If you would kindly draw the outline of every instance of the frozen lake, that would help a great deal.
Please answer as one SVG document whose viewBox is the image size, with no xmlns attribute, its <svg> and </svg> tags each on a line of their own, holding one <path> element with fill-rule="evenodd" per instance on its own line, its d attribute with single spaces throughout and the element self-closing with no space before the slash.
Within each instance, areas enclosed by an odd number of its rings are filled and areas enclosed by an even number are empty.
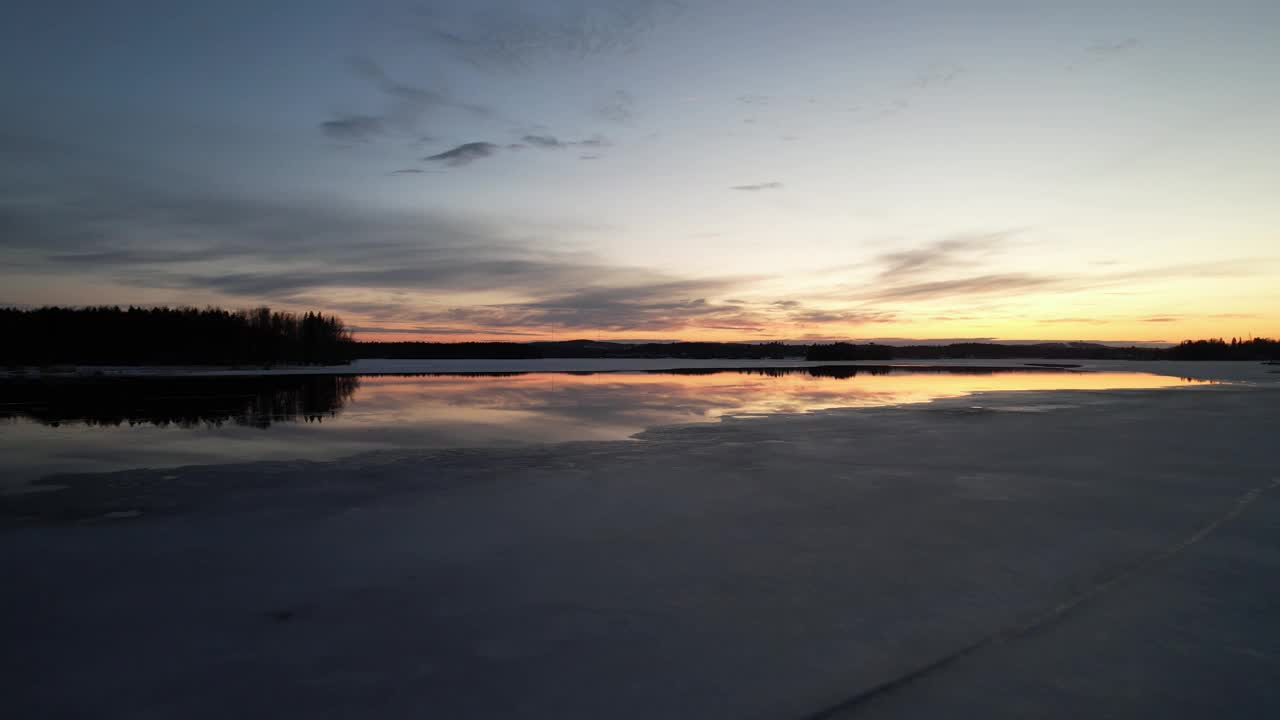
<svg viewBox="0 0 1280 720">
<path fill-rule="evenodd" d="M 250 393 L 202 412 L 215 417 L 259 402 L 267 415 L 180 427 L 40 423 L 76 406 L 50 403 L 5 427 L 110 438 L 121 458 L 144 457 L 161 430 L 208 448 L 214 430 L 283 441 L 281 452 L 324 454 L 362 412 L 374 439 L 398 427 L 426 438 L 439 412 L 452 413 L 445 425 L 487 427 L 498 437 L 609 434 L 661 419 L 931 397 L 977 389 L 1013 390 L 916 403 L 693 423 L 646 430 L 637 440 L 438 450 L 398 449 L 325 461 L 252 462 L 60 477 L 65 489 L 0 496 L 0 574 L 15 591 L 0 594 L 0 665 L 8 669 L 7 716 L 53 718 L 371 717 L 701 719 L 993 717 L 1280 717 L 1275 679 L 1280 583 L 1280 489 L 1275 446 L 1280 384 L 1253 381 L 1162 390 L 1096 389 L 1110 383 L 1183 383 L 1177 377 L 999 373 L 992 375 L 860 372 L 850 378 L 803 374 L 617 375 L 351 379 L 328 390 Z M 176 419 L 197 415 L 190 393 L 170 413 Z M 131 392 L 133 406 L 162 407 L 166 401 Z M 298 418 L 340 400 L 319 423 Z M 1037 391 L 1030 384 L 1088 389 Z"/>
<path fill-rule="evenodd" d="M 1083 371 L 1024 366 L 980 367 L 965 363 L 937 366 L 802 365 L 795 363 L 731 367 L 712 361 L 643 361 L 467 362 L 488 372 L 459 373 L 462 363 L 387 362 L 358 364 L 349 370 L 374 374 L 320 374 L 285 371 L 267 375 L 140 372 L 9 382 L 0 386 L 0 486 L 11 491 L 51 474 L 268 460 L 325 460 L 373 450 L 508 446 L 588 440 L 619 440 L 654 426 L 712 422 L 727 416 L 752 416 L 921 402 L 987 391 L 1136 389 L 1174 387 L 1203 382 L 1118 368 L 1100 368 Z M 389 374 L 414 371 L 434 374 Z"/>
</svg>

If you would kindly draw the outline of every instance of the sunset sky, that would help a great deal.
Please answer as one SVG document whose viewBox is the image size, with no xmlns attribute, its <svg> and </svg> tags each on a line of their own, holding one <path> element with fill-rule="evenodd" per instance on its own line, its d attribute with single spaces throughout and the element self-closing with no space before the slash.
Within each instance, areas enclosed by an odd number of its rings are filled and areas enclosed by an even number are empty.
<svg viewBox="0 0 1280 720">
<path fill-rule="evenodd" d="M 1096 2 L 892 0 L 583 0 L 114 2 L 8 2 L 0 45 L 5 110 L 0 121 L 0 304 L 208 304 L 336 311 L 368 339 L 699 339 L 960 338 L 1158 341 L 1280 333 L 1280 1 Z"/>
</svg>

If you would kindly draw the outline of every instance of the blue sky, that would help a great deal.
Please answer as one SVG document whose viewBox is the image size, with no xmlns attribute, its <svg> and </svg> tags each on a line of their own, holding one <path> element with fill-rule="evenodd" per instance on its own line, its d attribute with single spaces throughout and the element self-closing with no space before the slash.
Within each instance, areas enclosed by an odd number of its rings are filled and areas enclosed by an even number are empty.
<svg viewBox="0 0 1280 720">
<path fill-rule="evenodd" d="M 967 337 L 1153 340 L 1280 331 L 1280 292 L 1276 289 L 1280 124 L 1278 4 L 1265 2 L 557 2 L 313 2 L 17 2 L 0 32 L 0 69 L 9 102 L 0 124 L 0 303 L 182 303 L 317 308 L 339 312 L 372 336 L 696 338 Z"/>
</svg>

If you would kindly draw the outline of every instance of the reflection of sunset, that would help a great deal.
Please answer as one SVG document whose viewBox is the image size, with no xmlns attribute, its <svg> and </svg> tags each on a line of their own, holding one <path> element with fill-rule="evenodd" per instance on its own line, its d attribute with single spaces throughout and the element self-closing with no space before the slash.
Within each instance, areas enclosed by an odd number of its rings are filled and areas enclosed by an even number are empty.
<svg viewBox="0 0 1280 720">
<path fill-rule="evenodd" d="M 376 376 L 363 378 L 351 412 L 376 408 L 403 414 L 403 420 L 431 416 L 438 419 L 444 410 L 454 422 L 490 422 L 537 414 L 581 414 L 592 408 L 617 416 L 640 414 L 664 416 L 666 422 L 685 422 L 731 415 L 805 412 L 827 408 L 876 406 L 921 402 L 979 392 L 1134 389 L 1152 389 L 1186 385 L 1186 380 L 1143 373 L 1022 371 L 985 373 L 914 372 L 904 368 L 887 373 L 860 372 L 854 377 L 819 377 L 802 371 L 775 375 L 735 372 L 696 374 L 662 373 L 599 373 L 587 374 L 535 373 L 499 376 L 439 376 L 417 377 Z"/>
<path fill-rule="evenodd" d="M 654 426 L 714 421 L 723 416 L 804 412 L 837 407 L 862 407 L 925 401 L 984 391 L 1163 388 L 1187 383 L 1176 378 L 1138 373 L 1028 371 L 950 372 L 842 366 L 779 370 L 462 375 L 277 377 L 141 382 L 136 386 L 73 386 L 74 393 L 35 397 L 7 407 L 10 422 L 0 436 L 0 454 L 8 458 L 15 483 L 55 471 L 96 471 L 148 465 L 153 467 L 249 460 L 338 457 L 368 450 L 506 446 L 518 444 L 624 439 Z"/>
</svg>

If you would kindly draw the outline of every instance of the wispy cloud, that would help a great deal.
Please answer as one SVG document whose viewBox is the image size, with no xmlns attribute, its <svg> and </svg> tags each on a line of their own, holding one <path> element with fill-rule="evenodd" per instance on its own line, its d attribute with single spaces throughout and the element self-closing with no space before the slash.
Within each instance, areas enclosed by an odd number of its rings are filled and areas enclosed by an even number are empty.
<svg viewBox="0 0 1280 720">
<path fill-rule="evenodd" d="M 454 9 L 439 5 L 418 10 L 416 23 L 423 38 L 429 44 L 443 48 L 462 61 L 484 69 L 523 70 L 544 60 L 567 58 L 582 60 L 632 51 L 638 48 L 642 38 L 659 23 L 671 19 L 683 9 L 683 3 L 672 0 L 600 0 L 587 4 L 572 1 L 554 0 L 533 6 L 514 0 L 480 0 Z"/>
<path fill-rule="evenodd" d="M 423 161 L 443 163 L 451 167 L 457 167 L 469 164 L 479 159 L 489 157 L 502 149 L 498 145 L 488 142 L 469 142 L 440 153 L 425 157 Z"/>
<path fill-rule="evenodd" d="M 918 248 L 884 253 L 876 259 L 882 266 L 880 280 L 895 280 L 941 269 L 972 265 L 1008 243 L 1021 230 L 1006 230 L 990 233 L 954 235 Z"/>
<path fill-rule="evenodd" d="M 916 256 L 910 253 L 891 253 L 881 257 L 890 261 L 873 286 L 856 295 L 860 299 L 874 301 L 920 302 L 944 299 L 958 300 L 970 296 L 1014 296 L 1035 291 L 1072 292 L 1134 286 L 1180 278 L 1241 277 L 1265 273 L 1276 264 L 1267 258 L 1229 259 L 1211 263 L 1158 266 L 1125 271 L 1090 274 L 1076 273 L 1051 274 L 1022 272 L 988 273 L 925 281 L 910 281 L 927 268 L 933 270 L 957 266 L 948 257 L 948 250 Z M 958 247 L 983 247 L 988 240 L 999 246 L 999 239 L 988 236 L 975 236 Z M 1166 322 L 1165 316 L 1159 316 L 1148 321 Z"/>
<path fill-rule="evenodd" d="M 557 149 L 567 147 L 566 143 L 562 142 L 553 136 L 541 135 L 525 135 L 522 141 L 535 147 L 553 149 Z"/>
<path fill-rule="evenodd" d="M 103 185 L 47 203 L 14 196 L 0 199 L 0 222 L 20 232 L 0 234 L 0 256 L 27 258 L 22 271 L 62 278 L 90 277 L 119 287 L 166 291 L 181 296 L 222 297 L 230 304 L 266 303 L 316 306 L 351 314 L 369 328 L 408 322 L 437 331 L 474 329 L 492 334 L 564 330 L 663 331 L 718 327 L 767 328 L 774 312 L 760 303 L 747 307 L 717 300 L 761 279 L 757 277 L 688 278 L 656 270 L 611 264 L 588 255 L 553 250 L 555 241 L 530 242 L 530 228 L 505 228 L 482 220 L 356 209 L 332 202 L 284 203 L 263 198 L 241 198 L 203 194 L 159 194 L 142 189 Z M 512 296 L 507 302 L 475 302 L 474 297 Z M 448 297 L 471 297 L 464 306 L 447 306 Z"/>
<path fill-rule="evenodd" d="M 522 150 L 528 148 L 534 148 L 548 150 L 561 150 L 572 147 L 597 148 L 609 145 L 609 140 L 599 136 L 581 140 L 562 140 L 553 135 L 537 134 L 526 134 L 521 138 L 521 142 L 509 144 L 504 146 L 489 142 L 472 142 L 463 144 L 446 151 L 423 158 L 424 161 L 442 163 L 454 168 L 469 164 L 477 160 L 489 157 L 503 150 Z"/>
<path fill-rule="evenodd" d="M 593 109 L 595 114 L 606 121 L 618 124 L 628 124 L 635 115 L 636 100 L 632 94 L 624 90 L 617 90 L 597 100 Z"/>
<path fill-rule="evenodd" d="M 386 121 L 382 117 L 367 115 L 345 115 L 338 118 L 320 123 L 320 128 L 323 133 L 334 139 L 344 141 L 365 141 L 382 134 L 386 131 Z"/>
<path fill-rule="evenodd" d="M 1023 273 L 1003 273 L 891 286 L 870 292 L 867 297 L 874 300 L 919 301 L 962 296 L 1000 294 L 1046 288 L 1062 284 L 1061 278 Z"/>
<path fill-rule="evenodd" d="M 600 148 L 610 144 L 606 138 L 598 136 L 581 140 L 561 140 L 555 136 L 542 134 L 528 134 L 523 136 L 522 142 L 530 146 L 542 149 L 561 149 L 573 147 Z"/>
<path fill-rule="evenodd" d="M 367 57 L 355 57 L 348 60 L 349 68 L 359 77 L 367 81 L 387 98 L 387 106 L 382 113 L 355 113 L 341 115 L 337 118 L 320 123 L 320 131 L 332 138 L 344 141 L 366 141 L 393 132 L 421 136 L 419 125 L 432 113 L 441 110 L 459 111 L 474 117 L 487 116 L 491 111 L 485 106 L 455 100 L 444 92 L 394 80 L 379 64 Z"/>
<path fill-rule="evenodd" d="M 740 191 L 758 191 L 780 189 L 783 187 L 783 183 L 775 181 L 751 184 L 732 186 L 729 189 Z"/>
</svg>

